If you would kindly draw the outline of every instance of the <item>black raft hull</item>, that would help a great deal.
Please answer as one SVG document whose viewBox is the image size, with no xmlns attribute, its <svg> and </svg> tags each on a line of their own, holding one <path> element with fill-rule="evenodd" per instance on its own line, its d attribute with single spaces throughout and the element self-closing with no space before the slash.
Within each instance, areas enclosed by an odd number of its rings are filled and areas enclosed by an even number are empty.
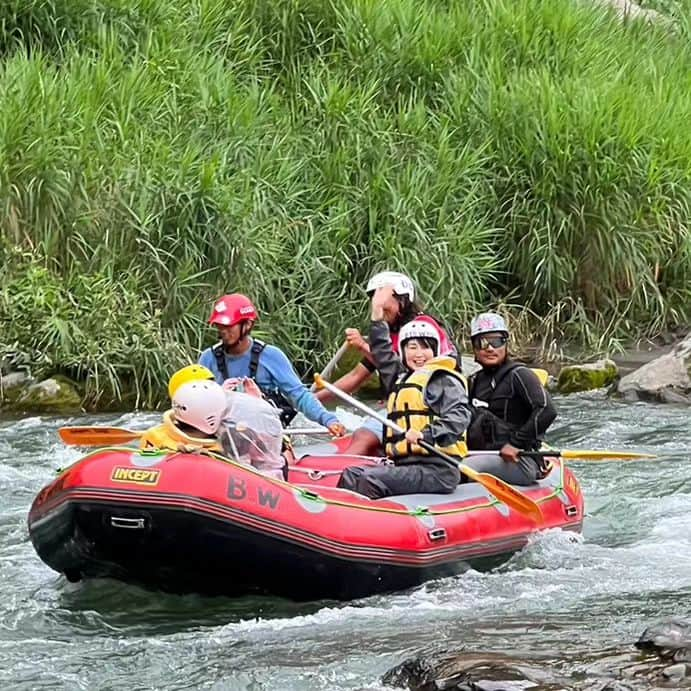
<svg viewBox="0 0 691 691">
<path fill-rule="evenodd" d="M 463 572 L 466 568 L 487 569 L 501 562 L 526 545 L 533 531 L 546 528 L 581 529 L 583 502 L 577 482 L 569 470 L 556 463 L 548 477 L 526 490 L 541 506 L 543 516 L 539 524 L 504 505 L 477 483 L 461 485 L 450 495 L 410 495 L 374 501 L 333 486 L 339 474 L 334 456 L 305 456 L 295 466 L 289 482 L 266 477 L 250 468 L 217 458 L 176 453 L 146 453 L 131 449 L 104 449 L 80 460 L 38 493 L 29 513 L 29 534 L 40 559 L 70 580 L 105 577 L 168 592 L 234 596 L 266 593 L 296 600 L 347 599 L 410 588 L 426 581 Z M 338 463 L 364 462 L 339 456 Z"/>
<path fill-rule="evenodd" d="M 77 503 L 68 502 L 32 528 L 32 540 L 37 552 L 44 561 L 71 581 L 92 578 L 108 578 L 170 593 L 236 596 L 251 594 L 277 595 L 299 601 L 322 599 L 348 600 L 378 593 L 408 589 L 429 580 L 458 574 L 470 568 L 485 570 L 501 564 L 526 543 L 520 540 L 508 540 L 504 551 L 490 555 L 423 566 L 402 566 L 346 559 L 323 553 L 204 514 L 187 510 L 141 505 L 128 507 L 81 501 Z"/>
</svg>

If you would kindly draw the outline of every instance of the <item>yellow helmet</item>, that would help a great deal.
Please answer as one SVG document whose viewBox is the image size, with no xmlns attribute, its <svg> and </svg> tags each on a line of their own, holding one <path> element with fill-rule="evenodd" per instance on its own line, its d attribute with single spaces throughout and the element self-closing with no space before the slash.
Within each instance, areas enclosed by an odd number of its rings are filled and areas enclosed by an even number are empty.
<svg viewBox="0 0 691 691">
<path fill-rule="evenodd" d="M 180 386 L 191 381 L 202 380 L 214 380 L 215 378 L 212 372 L 207 368 L 198 364 L 193 364 L 182 368 L 173 374 L 170 379 L 168 385 L 168 390 L 171 400 Z"/>
</svg>

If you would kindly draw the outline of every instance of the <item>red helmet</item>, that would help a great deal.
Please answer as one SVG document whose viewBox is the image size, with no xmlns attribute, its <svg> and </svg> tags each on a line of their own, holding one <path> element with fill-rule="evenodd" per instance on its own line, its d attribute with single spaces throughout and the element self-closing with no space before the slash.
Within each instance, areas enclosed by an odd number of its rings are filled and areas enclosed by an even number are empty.
<svg viewBox="0 0 691 691">
<path fill-rule="evenodd" d="M 224 326 L 232 326 L 246 320 L 255 321 L 258 317 L 256 309 L 251 301 L 244 295 L 235 293 L 226 295 L 220 298 L 214 305 L 212 313 L 209 319 L 209 324 L 214 324 Z"/>
</svg>

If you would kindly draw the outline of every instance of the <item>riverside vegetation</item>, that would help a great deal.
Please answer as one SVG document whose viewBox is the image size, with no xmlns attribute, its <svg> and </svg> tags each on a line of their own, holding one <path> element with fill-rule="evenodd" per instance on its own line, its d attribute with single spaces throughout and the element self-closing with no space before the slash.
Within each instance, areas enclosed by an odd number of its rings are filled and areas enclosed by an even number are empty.
<svg viewBox="0 0 691 691">
<path fill-rule="evenodd" d="M 361 286 L 376 269 L 400 268 L 415 276 L 429 305 L 460 332 L 472 312 L 499 303 L 512 314 L 522 341 L 572 342 L 591 352 L 688 322 L 691 299 L 691 0 L 648 3 L 670 15 L 673 27 L 621 21 L 599 6 L 569 0 L 386 0 L 70 0 L 5 0 L 0 7 L 0 355 L 12 366 L 30 364 L 35 375 L 61 373 L 84 382 L 87 405 L 131 394 L 140 406 L 160 401 L 168 374 L 214 337 L 203 325 L 214 296 L 236 289 L 251 295 L 261 310 L 261 333 L 285 347 L 303 373 L 324 362 L 342 336 L 342 328 L 367 318 Z"/>
</svg>

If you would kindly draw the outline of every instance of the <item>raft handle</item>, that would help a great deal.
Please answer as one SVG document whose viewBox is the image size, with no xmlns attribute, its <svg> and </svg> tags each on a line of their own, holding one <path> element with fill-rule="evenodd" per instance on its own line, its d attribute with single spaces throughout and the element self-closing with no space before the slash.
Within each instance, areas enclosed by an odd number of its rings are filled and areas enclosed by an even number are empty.
<svg viewBox="0 0 691 691">
<path fill-rule="evenodd" d="M 447 535 L 445 528 L 436 528 L 428 531 L 428 536 L 431 541 L 436 541 L 446 539 Z"/>
<path fill-rule="evenodd" d="M 133 529 L 137 530 L 145 528 L 145 518 L 131 518 L 111 516 L 111 526 L 115 528 Z"/>
<path fill-rule="evenodd" d="M 577 515 L 578 513 L 578 507 L 574 505 L 570 505 L 570 506 L 565 507 L 565 513 L 567 517 L 573 517 Z"/>
</svg>

